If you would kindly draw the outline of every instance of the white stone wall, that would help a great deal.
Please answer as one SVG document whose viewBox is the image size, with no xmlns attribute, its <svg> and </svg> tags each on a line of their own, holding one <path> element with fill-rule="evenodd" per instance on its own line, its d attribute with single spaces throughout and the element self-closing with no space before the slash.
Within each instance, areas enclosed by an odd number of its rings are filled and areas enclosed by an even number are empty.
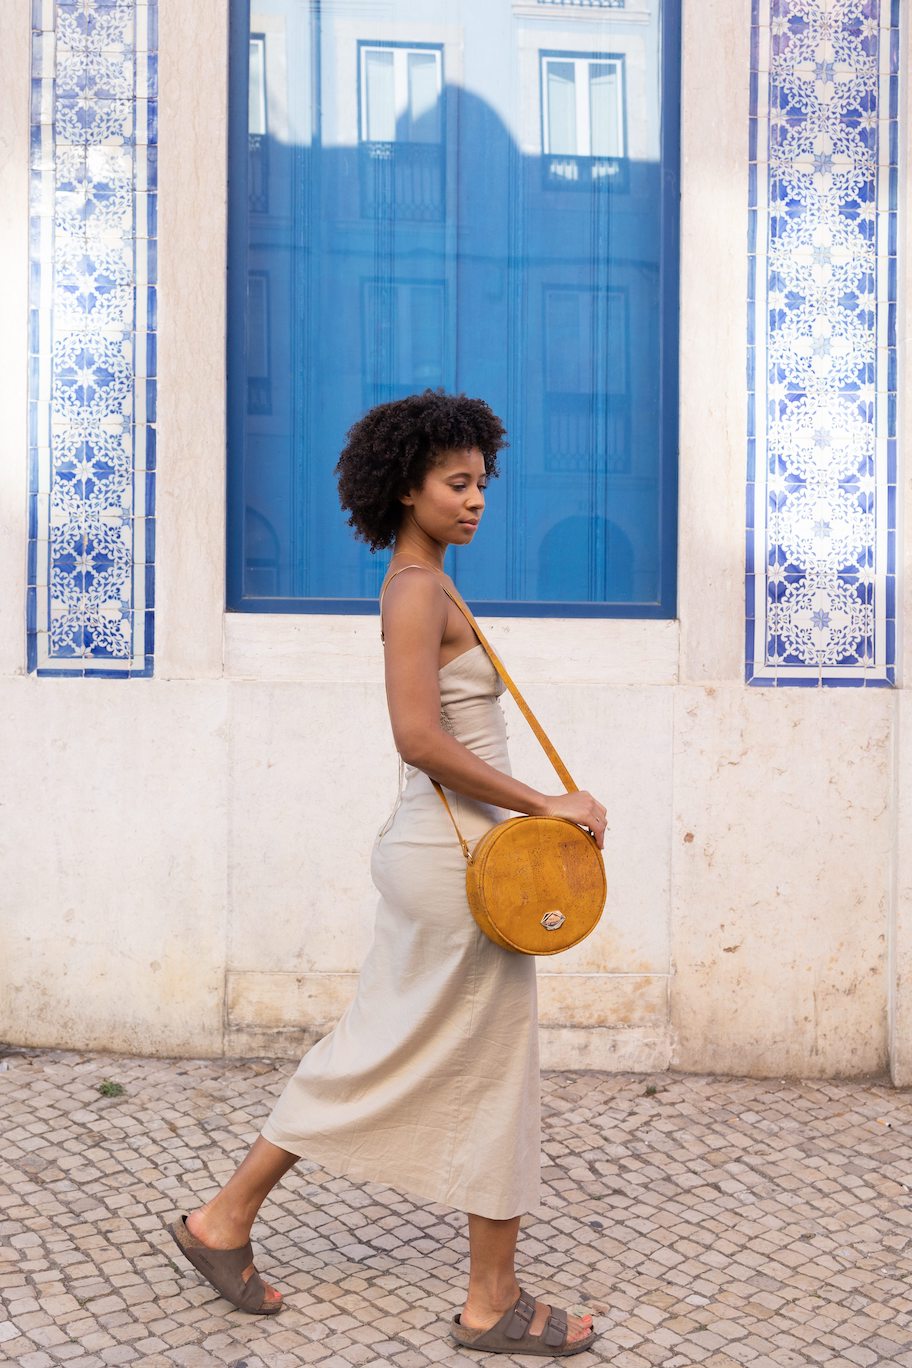
<svg viewBox="0 0 912 1368">
<path fill-rule="evenodd" d="M 345 1006 L 371 933 L 370 846 L 395 797 L 396 762 L 385 711 L 377 617 L 225 615 L 225 275 L 227 7 L 223 0 L 161 0 L 159 400 L 155 678 L 131 681 L 40 679 L 25 672 L 25 470 L 29 5 L 0 5 L 0 239 L 4 247 L 4 308 L 0 317 L 0 398 L 5 416 L 0 515 L 0 894 L 4 947 L 1 1035 L 11 1042 L 181 1054 L 298 1054 Z M 578 781 L 609 804 L 608 909 L 598 934 L 566 956 L 540 965 L 544 1059 L 548 1066 L 850 1076 L 891 1070 L 897 1083 L 912 1084 L 912 801 L 907 690 L 751 690 L 743 684 L 746 256 L 749 0 L 703 0 L 685 5 L 683 84 L 679 622 L 492 619 L 483 622 Z M 512 707 L 507 710 L 515 772 L 551 787 L 547 764 Z"/>
</svg>

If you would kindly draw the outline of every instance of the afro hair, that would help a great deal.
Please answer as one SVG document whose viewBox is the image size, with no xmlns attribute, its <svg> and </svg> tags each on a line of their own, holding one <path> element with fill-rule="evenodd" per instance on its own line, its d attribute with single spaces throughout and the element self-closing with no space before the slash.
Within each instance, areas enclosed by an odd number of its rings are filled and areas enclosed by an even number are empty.
<svg viewBox="0 0 912 1368">
<path fill-rule="evenodd" d="M 375 406 L 352 426 L 335 469 L 341 506 L 350 513 L 347 521 L 358 537 L 369 543 L 372 552 L 389 547 L 395 539 L 404 510 L 399 497 L 422 486 L 428 470 L 448 451 L 477 448 L 483 456 L 487 477 L 498 476 L 497 453 L 507 445 L 504 426 L 484 400 L 427 389 L 422 393 Z"/>
</svg>

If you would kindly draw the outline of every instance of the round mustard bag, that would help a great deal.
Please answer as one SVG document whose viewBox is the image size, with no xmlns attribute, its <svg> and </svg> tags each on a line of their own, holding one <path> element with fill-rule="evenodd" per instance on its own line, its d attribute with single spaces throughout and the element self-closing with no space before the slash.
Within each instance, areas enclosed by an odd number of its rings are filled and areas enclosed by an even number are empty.
<svg viewBox="0 0 912 1368">
<path fill-rule="evenodd" d="M 602 857 L 593 836 L 570 820 L 554 817 L 517 816 L 493 826 L 477 843 L 467 866 L 466 885 L 469 904 L 476 921 L 489 937 L 504 948 L 536 955 L 550 955 L 574 946 L 593 930 L 601 915 L 606 897 L 606 878 Z"/>
<path fill-rule="evenodd" d="M 476 922 L 489 938 L 505 949 L 533 955 L 549 955 L 565 950 L 581 941 L 596 927 L 604 908 L 607 888 L 603 858 L 592 833 L 566 818 L 517 816 L 496 824 L 477 841 L 472 852 L 461 834 L 440 783 L 432 781 L 448 812 L 467 861 L 466 888 L 469 905 Z M 568 792 L 578 790 L 572 778 L 513 682 L 484 637 L 466 605 L 442 586 L 468 619 L 478 639 L 542 745 Z"/>
</svg>

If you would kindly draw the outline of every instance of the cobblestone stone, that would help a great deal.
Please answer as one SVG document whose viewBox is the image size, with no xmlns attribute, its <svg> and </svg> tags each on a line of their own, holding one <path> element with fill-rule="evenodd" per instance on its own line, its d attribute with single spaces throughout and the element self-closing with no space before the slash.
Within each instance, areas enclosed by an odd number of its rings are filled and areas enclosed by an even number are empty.
<svg viewBox="0 0 912 1368">
<path fill-rule="evenodd" d="M 0 1363 L 23 1368 L 108 1368 L 135 1363 L 145 1368 L 287 1368 L 313 1364 L 334 1368 L 507 1368 L 543 1360 L 464 1354 L 446 1334 L 466 1273 L 467 1243 L 461 1214 L 415 1203 L 387 1188 L 332 1179 L 312 1163 L 300 1162 L 266 1202 L 254 1234 L 258 1267 L 287 1297 L 282 1316 L 262 1320 L 234 1311 L 182 1262 L 165 1229 L 166 1220 L 212 1195 L 243 1155 L 290 1071 L 266 1061 L 178 1061 L 9 1050 L 0 1061 Z M 618 1368 L 912 1368 L 912 1112 L 908 1093 L 865 1082 L 750 1080 L 684 1075 L 545 1075 L 543 1208 L 525 1220 L 519 1255 L 524 1286 L 565 1306 L 590 1309 L 601 1335 L 596 1347 L 574 1359 L 579 1368 L 606 1362 Z M 108 1099 L 97 1092 L 104 1078 L 122 1083 L 124 1095 Z"/>
</svg>

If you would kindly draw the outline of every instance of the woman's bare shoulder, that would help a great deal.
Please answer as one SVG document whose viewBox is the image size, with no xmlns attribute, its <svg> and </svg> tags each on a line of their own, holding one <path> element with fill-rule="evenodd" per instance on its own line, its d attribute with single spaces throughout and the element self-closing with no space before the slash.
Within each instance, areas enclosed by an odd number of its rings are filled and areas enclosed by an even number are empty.
<svg viewBox="0 0 912 1368">
<path fill-rule="evenodd" d="M 438 617 L 445 622 L 447 598 L 442 591 L 443 583 L 449 583 L 449 578 L 427 566 L 406 566 L 388 575 L 381 589 L 381 610 L 384 622 L 403 620 L 433 621 Z M 404 573 L 407 571 L 419 571 L 424 573 Z"/>
<path fill-rule="evenodd" d="M 442 581 L 449 582 L 449 577 L 429 566 L 415 564 L 401 566 L 388 571 L 381 586 L 380 594 L 385 598 L 395 590 L 398 594 L 404 586 L 409 594 L 416 592 L 432 599 Z M 421 572 L 417 574 L 408 574 L 409 570 Z"/>
</svg>

